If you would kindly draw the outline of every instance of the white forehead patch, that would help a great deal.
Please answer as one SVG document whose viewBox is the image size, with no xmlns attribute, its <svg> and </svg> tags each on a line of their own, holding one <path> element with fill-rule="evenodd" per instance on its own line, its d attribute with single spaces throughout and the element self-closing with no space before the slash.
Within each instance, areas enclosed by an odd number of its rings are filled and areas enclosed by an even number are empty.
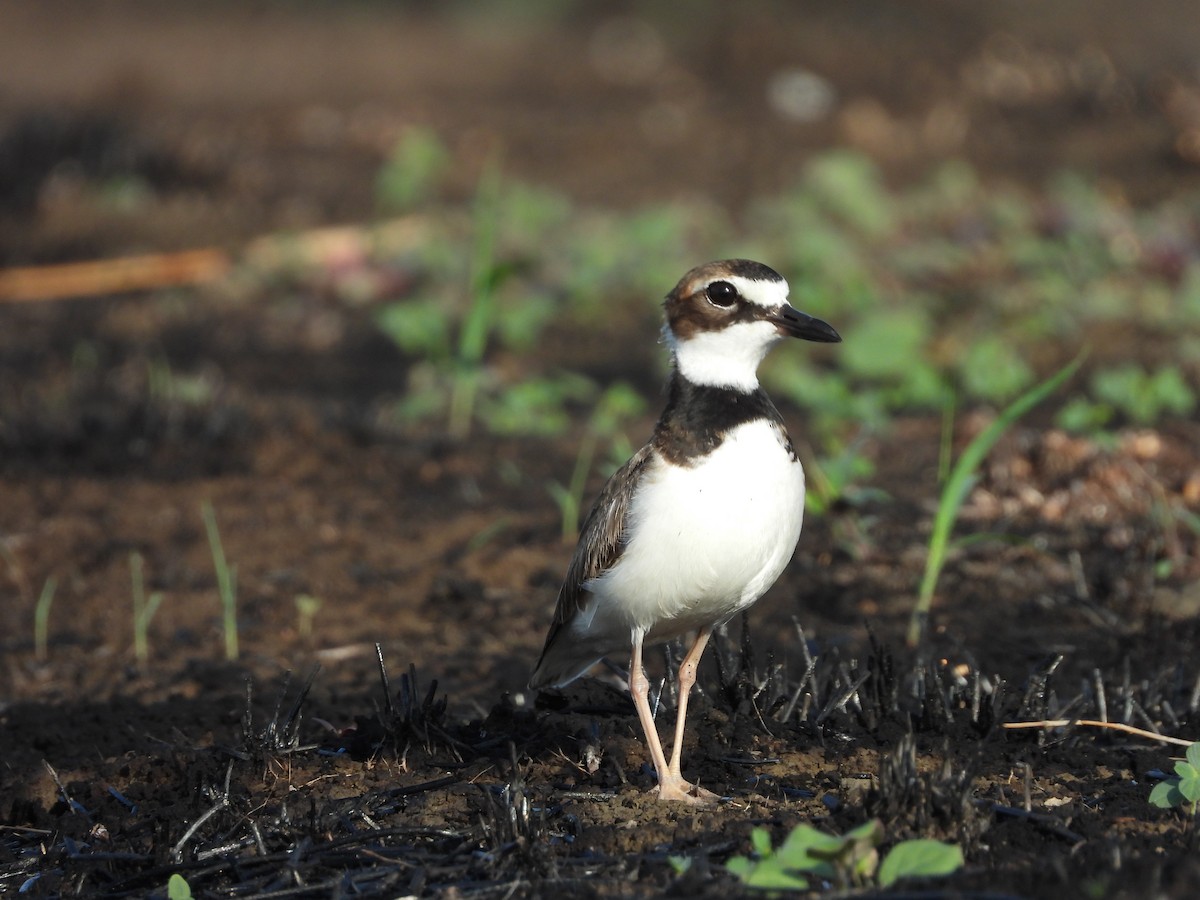
<svg viewBox="0 0 1200 900">
<path fill-rule="evenodd" d="M 725 281 L 734 286 L 742 297 L 758 306 L 770 309 L 776 309 L 788 300 L 789 288 L 787 280 L 757 280 L 735 275 L 730 275 L 713 280 Z"/>
</svg>

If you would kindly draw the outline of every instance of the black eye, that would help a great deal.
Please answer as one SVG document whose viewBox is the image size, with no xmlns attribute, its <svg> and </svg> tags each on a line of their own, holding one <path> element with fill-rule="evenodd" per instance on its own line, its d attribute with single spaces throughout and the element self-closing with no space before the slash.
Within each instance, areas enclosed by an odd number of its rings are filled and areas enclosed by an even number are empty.
<svg viewBox="0 0 1200 900">
<path fill-rule="evenodd" d="M 707 298 L 713 305 L 724 308 L 732 306 L 737 300 L 739 296 L 736 288 L 730 283 L 723 281 L 716 281 L 709 285 L 706 290 Z"/>
</svg>

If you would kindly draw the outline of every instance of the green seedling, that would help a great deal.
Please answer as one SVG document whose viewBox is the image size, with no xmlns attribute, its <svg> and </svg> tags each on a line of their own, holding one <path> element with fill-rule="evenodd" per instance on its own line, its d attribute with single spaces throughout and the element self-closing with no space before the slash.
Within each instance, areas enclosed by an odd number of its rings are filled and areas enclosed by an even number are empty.
<svg viewBox="0 0 1200 900">
<path fill-rule="evenodd" d="M 170 876 L 167 886 L 167 892 L 168 900 L 192 900 L 193 894 L 188 882 L 182 875 L 175 873 Z"/>
<path fill-rule="evenodd" d="M 1175 775 L 1164 780 L 1154 787 L 1148 801 L 1155 807 L 1166 809 L 1183 808 L 1195 819 L 1200 808 L 1200 741 L 1190 745 L 1186 750 L 1184 759 L 1175 762 Z"/>
<path fill-rule="evenodd" d="M 942 489 L 930 539 L 925 569 L 909 625 L 907 639 L 910 646 L 916 646 L 922 638 L 939 577 L 944 565 L 954 525 L 965 498 L 978 479 L 978 471 L 988 453 L 1013 424 L 1056 390 L 1078 369 L 1086 355 L 1086 350 L 1057 372 L 1016 399 L 998 415 L 996 419 L 973 439 L 953 466 Z"/>
<path fill-rule="evenodd" d="M 407 130 L 394 147 L 388 159 L 378 173 L 376 184 L 376 197 L 380 208 L 386 212 L 405 212 L 429 200 L 436 194 L 451 161 L 450 153 L 435 132 L 427 128 L 415 127 Z"/>
<path fill-rule="evenodd" d="M 840 837 L 826 834 L 807 824 L 797 826 L 778 849 L 773 849 L 769 832 L 764 828 L 755 828 L 750 838 L 756 859 L 739 856 L 727 861 L 726 868 L 740 879 L 745 886 L 765 890 L 809 890 L 809 877 L 831 882 L 842 890 L 872 885 L 886 889 L 902 878 L 943 876 L 958 870 L 963 864 L 962 851 L 957 846 L 926 839 L 905 841 L 895 845 L 880 864 L 877 848 L 884 838 L 883 825 L 877 820 L 872 820 Z"/>
<path fill-rule="evenodd" d="M 450 435 L 462 439 L 470 433 L 483 381 L 485 355 L 491 335 L 498 330 L 497 292 L 515 272 L 515 266 L 497 260 L 495 254 L 498 231 L 501 181 L 498 166 L 493 163 L 483 171 L 474 202 L 467 282 L 467 305 L 460 322 L 456 305 L 439 296 L 390 304 L 378 314 L 377 324 L 403 351 L 424 357 L 425 363 L 414 368 L 410 392 L 398 411 L 403 418 L 420 419 L 445 410 Z M 537 333 L 550 314 L 544 297 L 533 296 L 514 313 L 523 329 L 521 339 Z"/>
<path fill-rule="evenodd" d="M 306 641 L 311 639 L 313 631 L 313 622 L 316 614 L 322 604 L 320 599 L 312 595 L 302 594 L 295 597 L 295 604 L 297 612 L 297 626 L 300 637 Z"/>
<path fill-rule="evenodd" d="M 885 190 L 879 169 L 866 155 L 838 150 L 819 156 L 807 166 L 805 174 L 805 191 L 833 217 L 868 237 L 883 238 L 894 226 L 895 204 Z"/>
<path fill-rule="evenodd" d="M 214 394 L 212 379 L 203 373 L 195 375 L 182 375 L 172 370 L 168 360 L 161 356 L 147 360 L 147 387 L 151 399 L 164 404 L 177 404 L 189 407 L 202 407 L 212 402 Z"/>
<path fill-rule="evenodd" d="M 200 507 L 212 556 L 217 579 L 218 590 L 222 606 L 225 653 L 226 659 L 230 661 L 236 660 L 239 654 L 238 639 L 236 592 L 237 567 L 228 565 L 221 541 L 214 510 L 210 501 L 204 501 Z"/>
<path fill-rule="evenodd" d="M 569 404 L 587 400 L 595 396 L 596 388 L 593 382 L 582 376 L 564 373 L 554 377 L 525 379 L 498 391 L 488 392 L 479 404 L 479 418 L 491 433 L 499 435 L 530 435 L 548 437 L 559 435 L 567 431 L 573 421 L 568 409 Z"/>
<path fill-rule="evenodd" d="M 133 622 L 135 658 L 140 669 L 144 669 L 148 661 L 148 629 L 151 621 L 162 602 L 164 595 L 160 592 L 153 592 L 147 600 L 144 590 L 143 569 L 143 559 L 140 553 L 134 552 L 130 554 L 130 563 L 133 603 Z"/>
<path fill-rule="evenodd" d="M 671 868 L 673 874 L 678 877 L 687 873 L 691 868 L 694 863 L 694 858 L 680 855 L 668 855 L 667 860 L 668 864 Z"/>
<path fill-rule="evenodd" d="M 630 385 L 619 382 L 610 387 L 601 395 L 586 426 L 584 436 L 580 442 L 570 480 L 565 487 L 557 482 L 547 483 L 547 489 L 558 504 L 561 515 L 561 533 L 564 542 L 572 542 L 577 536 L 587 480 L 592 470 L 596 451 L 600 443 L 606 440 L 615 445 L 620 443 L 619 452 L 622 460 L 629 455 L 630 449 L 620 430 L 625 421 L 644 412 L 645 401 Z"/>
<path fill-rule="evenodd" d="M 966 352 L 966 364 L 962 367 L 961 380 L 968 396 L 990 402 L 1000 403 L 1006 401 L 1027 388 L 1035 379 L 1034 373 L 1020 352 L 1021 343 L 1006 335 L 988 334 L 975 341 Z"/>
<path fill-rule="evenodd" d="M 1166 365 L 1149 374 L 1135 363 L 1096 372 L 1091 381 L 1092 392 L 1101 403 L 1122 414 L 1135 423 L 1143 425 L 1153 423 L 1164 414 L 1187 415 L 1196 407 L 1196 395 L 1188 385 L 1178 366 Z"/>
<path fill-rule="evenodd" d="M 481 375 L 481 365 L 493 323 L 496 291 L 505 279 L 511 275 L 511 267 L 496 264 L 495 246 L 498 227 L 499 167 L 494 162 L 488 165 L 480 179 L 473 210 L 474 231 L 469 280 L 469 307 L 458 337 L 456 365 L 449 411 L 449 431 L 454 437 L 465 438 L 469 432 Z"/>
<path fill-rule="evenodd" d="M 48 623 L 51 608 L 56 589 L 56 579 L 51 575 L 46 581 L 35 605 L 34 620 L 35 656 L 38 661 L 44 662 L 48 656 Z"/>
</svg>

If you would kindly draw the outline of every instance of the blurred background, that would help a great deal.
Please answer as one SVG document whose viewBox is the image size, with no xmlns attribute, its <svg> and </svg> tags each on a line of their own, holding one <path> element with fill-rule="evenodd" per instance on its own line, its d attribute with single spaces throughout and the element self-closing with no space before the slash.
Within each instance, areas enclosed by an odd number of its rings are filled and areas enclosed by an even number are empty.
<svg viewBox="0 0 1200 900">
<path fill-rule="evenodd" d="M 1195 186 L 1200 178 L 1200 24 L 1183 0 L 975 4 L 952 2 L 663 3 L 523 2 L 498 5 L 463 2 L 72 2 L 4 3 L 0 18 L 0 260 L 7 264 L 233 242 L 266 230 L 365 220 L 381 208 L 379 171 L 403 138 L 420 128 L 437 135 L 447 155 L 442 196 L 468 196 L 486 160 L 499 158 L 507 175 L 556 189 L 575 202 L 626 208 L 700 198 L 733 213 L 792 186 L 805 162 L 825 148 L 855 149 L 874 162 L 894 185 L 920 178 L 941 160 L 965 160 L 984 177 L 1038 186 L 1064 168 L 1087 174 L 1134 203 L 1154 202 Z"/>
</svg>

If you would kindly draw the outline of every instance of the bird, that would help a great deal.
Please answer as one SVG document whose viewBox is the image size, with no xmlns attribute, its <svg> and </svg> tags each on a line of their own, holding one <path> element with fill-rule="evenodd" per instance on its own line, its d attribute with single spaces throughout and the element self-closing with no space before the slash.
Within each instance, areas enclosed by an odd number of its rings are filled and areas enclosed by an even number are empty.
<svg viewBox="0 0 1200 900">
<path fill-rule="evenodd" d="M 665 298 L 663 336 L 673 356 L 664 409 L 648 442 L 609 478 L 583 523 L 578 543 L 569 563 L 543 650 L 529 681 L 531 690 L 564 687 L 607 656 L 630 652 L 629 688 L 657 777 L 657 798 L 709 806 L 719 796 L 684 780 L 680 767 L 688 701 L 700 660 L 712 632 L 758 600 L 775 582 L 795 552 L 803 522 L 805 474 L 778 410 L 759 384 L 757 369 L 769 350 L 785 336 L 829 344 L 842 341 L 834 327 L 789 305 L 787 280 L 767 265 L 741 258 L 706 263 L 688 271 Z M 649 702 L 649 683 L 642 665 L 643 648 L 695 634 L 678 670 L 678 700 L 672 754 L 666 757 Z"/>
</svg>

